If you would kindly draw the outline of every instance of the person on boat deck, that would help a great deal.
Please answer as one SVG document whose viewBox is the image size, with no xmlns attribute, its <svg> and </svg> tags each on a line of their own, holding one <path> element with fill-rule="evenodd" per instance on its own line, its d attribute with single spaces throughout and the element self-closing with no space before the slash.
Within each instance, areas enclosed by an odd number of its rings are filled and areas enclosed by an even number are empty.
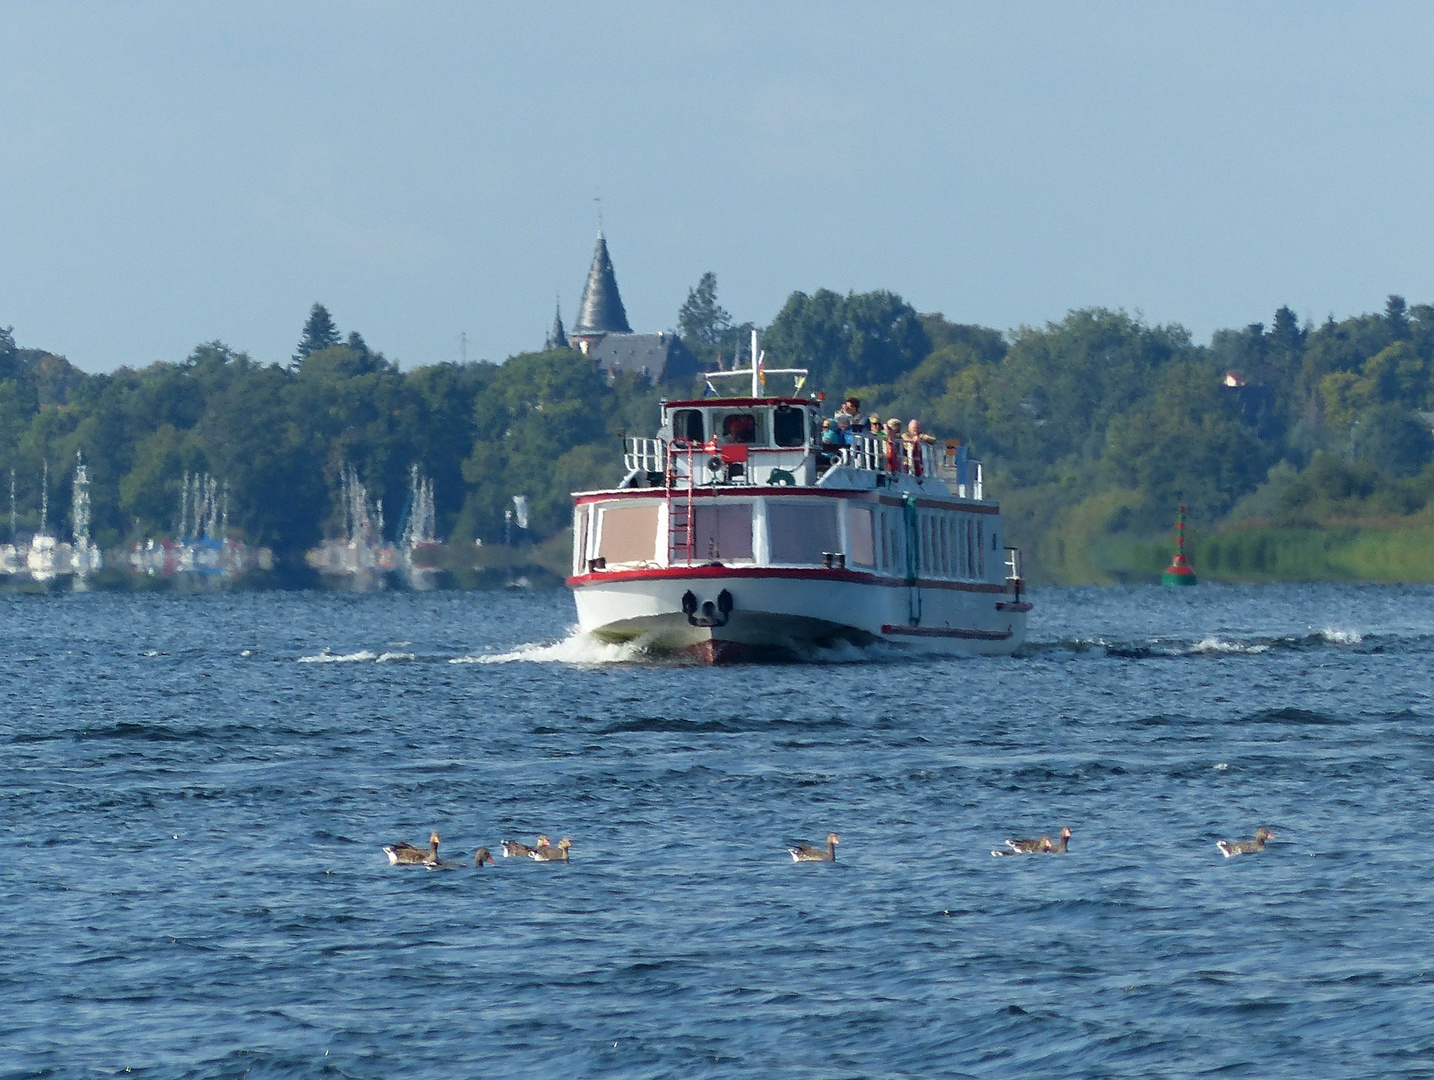
<svg viewBox="0 0 1434 1080">
<path fill-rule="evenodd" d="M 880 437 L 883 433 L 883 429 L 881 421 L 878 414 L 874 413 L 869 415 L 866 429 L 866 433 L 875 437 Z"/>
<path fill-rule="evenodd" d="M 843 414 L 839 414 L 835 419 L 834 428 L 836 432 L 837 446 L 847 447 L 852 445 L 851 432 L 852 421 L 850 416 Z"/>
<path fill-rule="evenodd" d="M 891 473 L 898 473 L 904 470 L 903 444 L 900 419 L 893 417 L 886 422 L 885 429 L 883 434 L 886 441 L 886 457 L 887 471 Z"/>
<path fill-rule="evenodd" d="M 843 416 L 847 417 L 850 424 L 857 427 L 861 424 L 860 401 L 854 397 L 848 397 L 838 410 L 834 419 L 839 419 Z"/>
<path fill-rule="evenodd" d="M 755 417 L 750 413 L 735 413 L 725 417 L 723 421 L 723 442 L 731 444 L 753 444 L 756 440 L 756 424 Z"/>
<path fill-rule="evenodd" d="M 822 419 L 821 444 L 823 450 L 832 451 L 840 448 L 842 444 L 840 432 L 832 419 Z"/>
<path fill-rule="evenodd" d="M 913 418 L 908 424 L 904 439 L 909 449 L 908 456 L 910 468 L 914 475 L 921 476 L 924 470 L 924 457 L 922 451 L 922 443 L 931 444 L 936 441 L 933 436 L 924 433 L 918 420 Z"/>
</svg>

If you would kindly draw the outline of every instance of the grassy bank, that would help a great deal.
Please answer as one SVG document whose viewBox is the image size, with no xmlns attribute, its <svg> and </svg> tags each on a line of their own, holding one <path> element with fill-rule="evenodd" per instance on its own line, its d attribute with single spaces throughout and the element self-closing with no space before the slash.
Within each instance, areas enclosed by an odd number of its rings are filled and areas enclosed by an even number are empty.
<svg viewBox="0 0 1434 1080">
<path fill-rule="evenodd" d="M 1245 583 L 1333 581 L 1383 583 L 1434 583 L 1434 524 L 1423 523 L 1336 525 L 1320 528 L 1280 528 L 1264 526 L 1237 529 L 1208 536 L 1193 535 L 1187 547 L 1193 568 L 1202 580 Z M 1173 554 L 1172 539 L 1138 540 L 1112 537 L 1090 544 L 1084 561 L 1094 569 L 1090 582 L 1156 582 Z"/>
</svg>

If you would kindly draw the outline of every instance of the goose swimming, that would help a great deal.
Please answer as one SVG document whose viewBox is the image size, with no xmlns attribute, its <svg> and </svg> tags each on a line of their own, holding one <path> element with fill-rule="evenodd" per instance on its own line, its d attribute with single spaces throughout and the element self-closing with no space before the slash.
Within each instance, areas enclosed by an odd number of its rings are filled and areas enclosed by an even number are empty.
<svg viewBox="0 0 1434 1080">
<path fill-rule="evenodd" d="M 810 861 L 835 861 L 835 848 L 839 841 L 838 834 L 832 833 L 828 835 L 825 849 L 803 844 L 787 849 L 795 862 Z"/>
<path fill-rule="evenodd" d="M 529 857 L 535 850 L 549 845 L 549 838 L 544 834 L 540 834 L 536 839 L 534 847 L 517 842 L 508 840 L 501 841 L 500 846 L 504 857 Z"/>
<path fill-rule="evenodd" d="M 390 865 L 403 864 L 423 864 L 436 863 L 438 859 L 437 853 L 440 840 L 439 834 L 435 830 L 430 837 L 429 846 L 426 850 L 405 842 L 400 842 L 390 845 L 385 845 L 382 849 L 388 857 Z"/>
<path fill-rule="evenodd" d="M 488 849 L 485 847 L 480 847 L 475 854 L 474 865 L 480 868 L 486 863 L 492 865 L 495 861 Z"/>
<path fill-rule="evenodd" d="M 569 862 L 568 852 L 572 845 L 571 838 L 562 838 L 556 845 L 542 844 L 530 852 L 530 858 L 536 861 L 556 861 Z"/>
<path fill-rule="evenodd" d="M 1217 842 L 1217 847 L 1226 858 L 1238 855 L 1255 853 L 1264 851 L 1268 840 L 1275 838 L 1273 833 L 1264 827 L 1257 829 L 1253 840 L 1241 841 L 1221 840 Z"/>
<path fill-rule="evenodd" d="M 1038 839 L 1009 839 L 1004 842 L 1009 850 L 993 850 L 992 855 L 998 857 L 1035 853 L 1067 853 L 1069 840 L 1073 831 L 1068 827 L 1062 827 L 1059 842 L 1053 842 L 1049 836 L 1043 836 Z"/>
</svg>

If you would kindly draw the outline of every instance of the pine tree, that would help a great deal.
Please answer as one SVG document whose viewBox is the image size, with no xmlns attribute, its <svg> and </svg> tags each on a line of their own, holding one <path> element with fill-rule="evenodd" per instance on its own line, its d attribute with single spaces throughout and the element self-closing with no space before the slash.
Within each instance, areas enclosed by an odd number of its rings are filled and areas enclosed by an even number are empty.
<svg viewBox="0 0 1434 1080">
<path fill-rule="evenodd" d="M 340 343 L 340 334 L 327 309 L 321 304 L 315 303 L 312 307 L 294 358 L 295 363 L 301 361 L 313 353 L 329 348 Z"/>
<path fill-rule="evenodd" d="M 731 322 L 729 313 L 719 306 L 716 299 L 716 275 L 710 271 L 703 274 L 696 286 L 690 290 L 686 301 L 679 310 L 678 319 L 679 334 L 685 343 L 695 350 L 717 345 Z"/>
</svg>

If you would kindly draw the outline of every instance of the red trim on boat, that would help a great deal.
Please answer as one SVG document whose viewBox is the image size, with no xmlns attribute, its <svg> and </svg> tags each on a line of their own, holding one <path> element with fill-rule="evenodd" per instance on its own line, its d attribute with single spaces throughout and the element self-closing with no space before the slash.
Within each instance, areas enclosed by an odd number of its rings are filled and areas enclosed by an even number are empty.
<svg viewBox="0 0 1434 1080">
<path fill-rule="evenodd" d="M 817 496 L 845 499 L 854 502 L 875 502 L 891 506 L 903 506 L 904 498 L 874 491 L 812 487 L 724 485 L 720 487 L 693 486 L 690 493 L 695 499 L 719 496 L 736 498 L 749 497 L 782 497 Z M 577 506 L 623 499 L 649 499 L 655 502 L 666 501 L 668 488 L 631 488 L 573 494 L 574 501 Z M 949 500 L 916 499 L 918 507 L 937 509 L 958 509 L 963 512 L 991 515 L 999 515 L 999 507 L 954 497 Z M 688 493 L 687 487 L 675 486 L 670 489 L 673 498 L 685 498 Z"/>
<path fill-rule="evenodd" d="M 763 405 L 784 404 L 821 409 L 822 403 L 816 400 L 793 397 L 771 397 L 747 398 L 712 398 L 665 401 L 665 409 L 703 407 L 734 407 L 749 408 Z"/>
<path fill-rule="evenodd" d="M 596 584 L 651 580 L 734 578 L 775 578 L 779 579 L 835 581 L 895 587 L 914 587 L 902 578 L 889 577 L 848 569 L 708 565 L 700 566 L 655 567 L 642 569 L 601 571 L 569 577 L 566 584 L 573 588 Z M 981 582 L 921 580 L 913 585 L 919 588 L 1000 594 L 1007 591 L 1005 585 Z"/>
<path fill-rule="evenodd" d="M 882 633 L 888 635 L 902 635 L 922 637 L 953 638 L 984 640 L 1004 640 L 1013 636 L 1013 631 L 1009 629 L 1005 631 L 988 631 L 942 627 L 933 627 L 890 625 L 883 625 Z"/>
</svg>

